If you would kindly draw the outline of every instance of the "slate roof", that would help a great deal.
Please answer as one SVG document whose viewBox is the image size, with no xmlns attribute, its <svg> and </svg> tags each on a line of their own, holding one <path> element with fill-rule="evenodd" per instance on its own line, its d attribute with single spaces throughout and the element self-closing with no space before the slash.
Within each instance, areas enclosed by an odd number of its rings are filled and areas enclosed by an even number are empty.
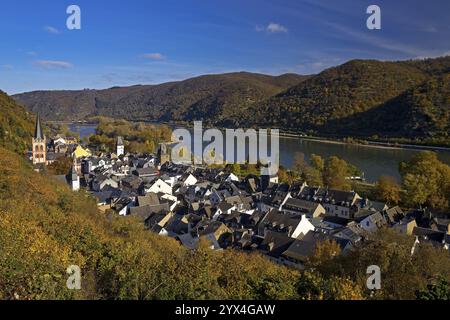
<svg viewBox="0 0 450 320">
<path fill-rule="evenodd" d="M 130 208 L 130 216 L 137 216 L 145 221 L 146 220 L 153 214 L 158 213 L 166 213 L 166 215 L 169 211 L 169 207 L 167 203 L 163 203 L 165 204 L 155 205 L 150 205 L 135 207 Z"/>
<path fill-rule="evenodd" d="M 160 200 L 157 194 L 155 193 L 149 193 L 144 196 L 140 196 L 137 198 L 137 202 L 139 206 L 154 205 L 158 205 L 160 204 Z"/>
<path fill-rule="evenodd" d="M 260 245 L 260 249 L 265 250 L 263 251 L 268 251 L 268 255 L 278 259 L 289 247 L 295 240 L 282 233 L 267 231 L 265 235 L 264 239 Z"/>
<path fill-rule="evenodd" d="M 289 198 L 286 202 L 283 207 L 283 209 L 287 209 L 289 210 L 296 211 L 307 214 L 311 214 L 316 210 L 319 205 L 318 203 L 310 201 L 308 201 L 300 199 L 293 198 Z"/>
</svg>

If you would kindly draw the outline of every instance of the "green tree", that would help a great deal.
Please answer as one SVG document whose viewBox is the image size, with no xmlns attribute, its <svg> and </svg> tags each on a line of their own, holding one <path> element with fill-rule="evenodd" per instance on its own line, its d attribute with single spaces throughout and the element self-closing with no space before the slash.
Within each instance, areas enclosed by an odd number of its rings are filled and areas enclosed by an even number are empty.
<svg viewBox="0 0 450 320">
<path fill-rule="evenodd" d="M 418 300 L 450 300 L 450 284 L 444 277 L 440 276 L 435 282 L 428 285 L 427 289 L 418 291 L 416 295 Z"/>
</svg>

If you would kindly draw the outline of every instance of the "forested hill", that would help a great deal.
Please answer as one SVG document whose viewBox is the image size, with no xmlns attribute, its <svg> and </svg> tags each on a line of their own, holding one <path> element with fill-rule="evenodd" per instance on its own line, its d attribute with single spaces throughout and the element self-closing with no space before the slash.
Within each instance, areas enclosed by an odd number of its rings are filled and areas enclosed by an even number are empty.
<svg viewBox="0 0 450 320">
<path fill-rule="evenodd" d="M 286 74 L 277 77 L 259 74 L 241 72 L 217 75 L 208 75 L 177 82 L 166 83 L 159 85 L 141 85 L 129 87 L 116 87 L 104 90 L 60 91 L 39 91 L 16 95 L 14 98 L 34 112 L 40 112 L 45 119 L 56 120 L 79 120 L 91 116 L 101 115 L 119 117 L 131 120 L 187 120 L 197 118 L 212 119 L 221 121 L 239 113 L 248 106 L 265 100 L 308 78 L 309 77 L 292 74 Z"/>
<path fill-rule="evenodd" d="M 44 91 L 21 94 L 13 97 L 34 111 L 40 111 L 45 118 L 56 120 L 78 120 L 94 115 L 105 115 L 135 120 L 184 121 L 202 120 L 208 123 L 223 126 L 261 126 L 278 127 L 286 130 L 316 134 L 349 135 L 366 137 L 374 135 L 382 137 L 403 137 L 424 139 L 448 136 L 448 92 L 445 85 L 450 69 L 450 56 L 434 59 L 388 62 L 372 60 L 353 60 L 313 76 L 284 75 L 277 77 L 247 73 L 238 73 L 204 76 L 184 81 L 151 86 L 138 86 L 103 90 L 67 91 Z"/>
</svg>

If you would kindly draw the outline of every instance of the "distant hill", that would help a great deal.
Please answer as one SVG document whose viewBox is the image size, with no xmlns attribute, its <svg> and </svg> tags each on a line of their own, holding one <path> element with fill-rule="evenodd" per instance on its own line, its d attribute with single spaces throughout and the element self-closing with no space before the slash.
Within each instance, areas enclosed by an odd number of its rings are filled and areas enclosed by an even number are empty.
<svg viewBox="0 0 450 320">
<path fill-rule="evenodd" d="M 366 112 L 356 114 L 350 117 L 329 123 L 329 128 L 335 132 L 340 132 L 344 130 L 348 133 L 354 136 L 365 136 L 378 135 L 381 129 L 384 136 L 399 136 L 408 138 L 444 136 L 449 137 L 450 133 L 450 73 L 440 76 L 435 76 L 425 82 L 410 89 L 398 96 L 377 107 L 371 109 Z"/>
<path fill-rule="evenodd" d="M 343 118 L 353 114 L 363 112 L 380 104 L 400 94 L 409 88 L 426 80 L 426 75 L 421 71 L 412 67 L 391 62 L 354 60 L 340 66 L 329 69 L 269 99 L 264 105 L 254 107 L 260 109 L 259 118 L 255 119 L 257 123 L 263 123 L 269 125 L 279 125 L 284 128 L 315 129 L 326 124 L 331 120 Z"/>
<path fill-rule="evenodd" d="M 55 120 L 77 120 L 96 115 L 104 115 L 124 118 L 130 120 L 183 121 L 202 120 L 209 124 L 239 127 L 253 126 L 276 127 L 290 131 L 342 136 L 351 135 L 367 137 L 375 134 L 381 137 L 423 137 L 448 136 L 448 92 L 445 85 L 450 69 L 450 56 L 434 59 L 387 62 L 372 60 L 354 60 L 312 76 L 303 76 L 288 74 L 277 77 L 243 72 L 218 75 L 208 75 L 182 81 L 152 86 L 138 86 L 100 90 L 68 91 L 43 91 L 20 94 L 13 97 L 35 112 L 40 111 L 44 118 Z"/>
<path fill-rule="evenodd" d="M 287 74 L 276 77 L 265 75 L 242 72 L 217 75 L 207 75 L 178 82 L 166 83 L 159 85 L 142 85 L 122 88 L 118 87 L 104 90 L 65 91 L 39 91 L 16 95 L 15 99 L 35 112 L 39 111 L 46 120 L 78 120 L 97 115 L 120 117 L 130 120 L 175 120 L 212 119 L 220 121 L 240 112 L 248 106 L 271 97 L 304 80 L 308 77 L 291 74 Z"/>
</svg>

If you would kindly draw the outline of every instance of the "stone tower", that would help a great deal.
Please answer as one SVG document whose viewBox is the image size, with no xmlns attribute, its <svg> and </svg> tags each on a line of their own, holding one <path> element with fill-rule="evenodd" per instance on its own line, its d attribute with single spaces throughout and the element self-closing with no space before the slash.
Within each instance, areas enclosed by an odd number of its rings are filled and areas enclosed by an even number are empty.
<svg viewBox="0 0 450 320">
<path fill-rule="evenodd" d="M 122 137 L 119 136 L 117 141 L 116 152 L 116 153 L 118 157 L 122 155 L 124 155 L 125 151 L 124 153 L 124 145 Z"/>
<path fill-rule="evenodd" d="M 35 130 L 34 137 L 32 140 L 32 156 L 33 164 L 43 164 L 45 165 L 47 160 L 46 157 L 46 138 L 43 132 L 41 125 L 41 123 L 40 118 L 39 113 L 36 118 L 36 125 Z"/>
</svg>

